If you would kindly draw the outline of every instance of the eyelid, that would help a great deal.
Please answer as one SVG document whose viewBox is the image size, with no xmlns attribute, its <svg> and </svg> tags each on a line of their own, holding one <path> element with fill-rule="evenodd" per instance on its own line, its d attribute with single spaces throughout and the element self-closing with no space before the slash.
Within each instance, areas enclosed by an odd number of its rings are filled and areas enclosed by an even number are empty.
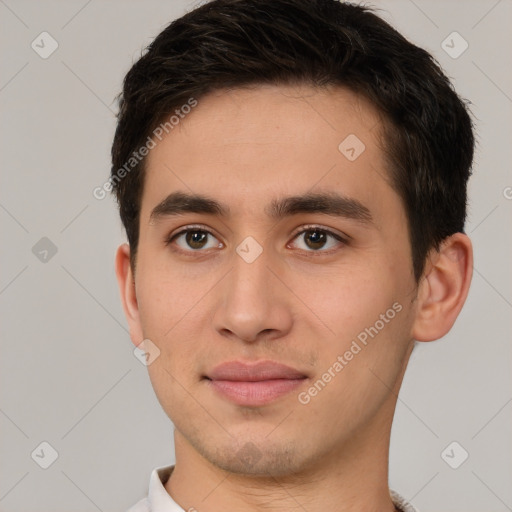
<svg viewBox="0 0 512 512">
<path fill-rule="evenodd" d="M 175 237 L 188 231 L 196 230 L 199 231 L 204 231 L 216 237 L 218 237 L 212 232 L 211 228 L 206 227 L 205 225 L 197 224 L 192 224 L 190 225 L 183 226 L 176 231 L 170 234 L 165 237 L 168 242 L 175 238 Z"/>
<path fill-rule="evenodd" d="M 306 231 L 316 230 L 321 231 L 338 238 L 342 240 L 343 242 L 347 243 L 351 238 L 350 236 L 327 227 L 317 224 L 307 224 L 301 226 L 296 230 L 292 236 L 292 238 L 296 238 L 300 234 Z"/>
</svg>

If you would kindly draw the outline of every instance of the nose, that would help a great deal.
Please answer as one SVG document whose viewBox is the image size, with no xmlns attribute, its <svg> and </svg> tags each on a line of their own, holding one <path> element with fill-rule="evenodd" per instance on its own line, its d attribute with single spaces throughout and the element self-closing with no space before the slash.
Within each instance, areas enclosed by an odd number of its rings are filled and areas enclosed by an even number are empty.
<svg viewBox="0 0 512 512">
<path fill-rule="evenodd" d="M 242 257 L 235 253 L 233 257 L 233 268 L 222 281 L 221 286 L 217 289 L 218 297 L 215 303 L 216 307 L 213 317 L 214 328 L 223 336 L 248 343 L 254 343 L 261 339 L 270 340 L 284 336 L 291 330 L 293 317 L 290 293 L 281 280 L 277 278 L 275 274 L 279 274 L 278 262 L 272 262 L 264 250 L 254 261 L 248 262 Z"/>
</svg>

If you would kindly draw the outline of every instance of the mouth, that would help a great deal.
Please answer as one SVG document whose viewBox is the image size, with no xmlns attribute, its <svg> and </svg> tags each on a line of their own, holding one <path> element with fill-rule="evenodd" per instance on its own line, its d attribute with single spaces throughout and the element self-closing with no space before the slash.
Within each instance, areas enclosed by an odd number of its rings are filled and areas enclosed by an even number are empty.
<svg viewBox="0 0 512 512">
<path fill-rule="evenodd" d="M 285 365 L 272 361 L 261 361 L 254 363 L 246 363 L 238 361 L 231 361 L 219 365 L 203 377 L 212 389 L 223 398 L 238 405 L 249 406 L 260 406 L 270 403 L 291 392 L 300 386 L 308 379 L 307 375 L 300 371 Z"/>
</svg>

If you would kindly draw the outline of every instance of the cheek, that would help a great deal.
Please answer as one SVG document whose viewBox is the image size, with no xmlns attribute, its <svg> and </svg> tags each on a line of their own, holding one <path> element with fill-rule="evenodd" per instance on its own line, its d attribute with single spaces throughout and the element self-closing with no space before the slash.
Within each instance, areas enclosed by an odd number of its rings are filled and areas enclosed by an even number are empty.
<svg viewBox="0 0 512 512">
<path fill-rule="evenodd" d="M 304 278 L 304 273 L 298 272 L 292 286 L 307 308 L 307 316 L 325 329 L 325 335 L 329 338 L 333 338 L 340 348 L 357 336 L 361 331 L 375 323 L 381 314 L 385 313 L 397 299 L 396 284 L 388 271 L 380 270 L 382 266 L 365 264 L 358 267 L 353 265 L 341 266 L 328 272 Z"/>
<path fill-rule="evenodd" d="M 172 325 L 174 320 L 173 316 L 178 314 L 178 308 L 171 308 L 172 300 L 172 296 L 168 292 L 169 288 L 162 279 L 155 279 L 146 272 L 140 279 L 142 284 L 137 290 L 137 295 L 140 318 L 144 334 L 148 338 L 161 338 Z"/>
<path fill-rule="evenodd" d="M 167 387 L 172 377 L 179 378 L 179 374 L 188 374 L 192 367 L 192 363 L 197 357 L 197 351 L 200 339 L 198 331 L 200 327 L 205 325 L 204 296 L 209 287 L 207 283 L 203 285 L 193 282 L 187 277 L 164 265 L 140 265 L 139 284 L 137 292 L 140 320 L 144 337 L 149 339 L 160 349 L 160 356 L 147 368 L 154 383 L 165 382 Z"/>
<path fill-rule="evenodd" d="M 144 334 L 148 338 L 154 337 L 163 340 L 168 338 L 179 325 L 181 321 L 200 299 L 202 291 L 191 285 L 190 280 L 164 263 L 159 263 L 157 258 L 152 259 L 151 264 L 141 258 L 138 265 L 137 285 L 136 289 L 140 318 Z"/>
</svg>

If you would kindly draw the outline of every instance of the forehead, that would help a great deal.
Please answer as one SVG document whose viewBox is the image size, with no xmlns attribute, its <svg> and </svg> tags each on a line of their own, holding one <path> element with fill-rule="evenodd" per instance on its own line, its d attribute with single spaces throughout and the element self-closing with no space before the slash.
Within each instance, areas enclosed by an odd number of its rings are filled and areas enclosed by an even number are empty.
<svg viewBox="0 0 512 512">
<path fill-rule="evenodd" d="M 344 195 L 357 197 L 362 203 L 370 202 L 376 207 L 390 199 L 398 199 L 389 185 L 385 161 L 378 139 L 383 127 L 379 114 L 367 101 L 350 91 L 339 87 L 319 89 L 305 86 L 266 86 L 217 91 L 199 99 L 197 106 L 166 134 L 147 157 L 141 220 L 149 218 L 152 208 L 172 192 L 178 190 L 215 197 L 221 202 L 230 205 L 230 210 L 236 213 L 251 212 L 262 216 L 269 202 L 285 195 L 299 195 L 308 192 L 326 192 L 336 190 Z"/>
</svg>

